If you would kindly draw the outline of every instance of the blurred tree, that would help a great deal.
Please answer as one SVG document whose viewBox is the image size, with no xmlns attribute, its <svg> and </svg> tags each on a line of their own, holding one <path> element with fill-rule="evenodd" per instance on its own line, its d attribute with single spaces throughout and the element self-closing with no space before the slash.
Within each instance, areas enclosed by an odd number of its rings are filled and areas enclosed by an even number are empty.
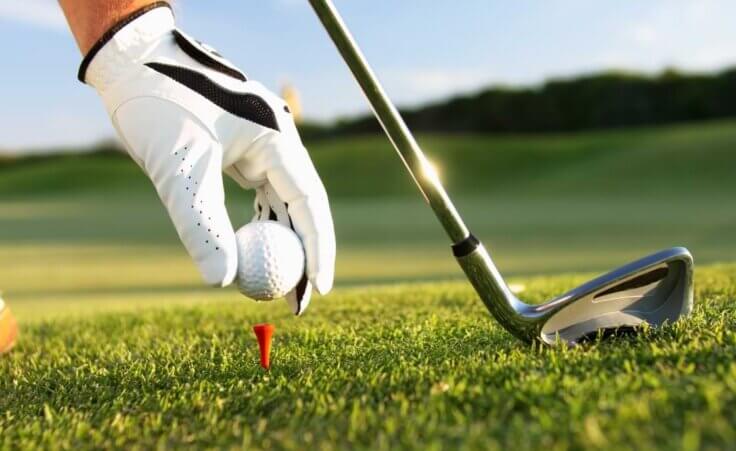
<svg viewBox="0 0 736 451">
<path fill-rule="evenodd" d="M 713 74 L 687 74 L 669 68 L 656 76 L 614 71 L 568 79 L 552 79 L 538 87 L 527 88 L 493 87 L 472 95 L 460 95 L 445 101 L 414 109 L 402 111 L 409 126 L 416 131 L 494 133 L 569 131 L 651 125 L 736 116 L 736 68 Z M 380 126 L 371 115 L 340 121 L 330 127 L 324 127 L 319 134 L 313 124 L 310 131 L 313 135 L 367 133 L 380 132 Z"/>
</svg>

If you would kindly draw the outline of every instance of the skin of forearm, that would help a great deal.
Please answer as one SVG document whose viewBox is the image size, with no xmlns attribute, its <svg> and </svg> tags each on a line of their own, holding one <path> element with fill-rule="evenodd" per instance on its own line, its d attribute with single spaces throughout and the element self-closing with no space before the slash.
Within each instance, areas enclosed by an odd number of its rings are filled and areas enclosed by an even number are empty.
<svg viewBox="0 0 736 451">
<path fill-rule="evenodd" d="M 83 55 L 87 54 L 94 44 L 102 37 L 104 33 L 130 14 L 150 4 L 158 2 L 156 0 L 58 0 L 63 10 L 70 28 Z"/>
</svg>

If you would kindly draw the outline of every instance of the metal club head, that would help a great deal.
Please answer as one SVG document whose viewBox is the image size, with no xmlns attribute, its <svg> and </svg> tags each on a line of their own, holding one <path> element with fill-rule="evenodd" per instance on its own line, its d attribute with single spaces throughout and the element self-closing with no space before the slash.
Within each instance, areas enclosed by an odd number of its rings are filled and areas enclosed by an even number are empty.
<svg viewBox="0 0 736 451">
<path fill-rule="evenodd" d="M 571 344 L 606 331 L 633 328 L 646 323 L 655 326 L 673 322 L 693 309 L 693 259 L 688 250 L 680 247 L 664 250 L 623 266 L 571 290 L 545 303 L 536 305 L 524 303 L 514 296 L 504 282 L 484 247 L 476 239 L 477 247 L 466 255 L 458 255 L 456 246 L 456 256 L 487 308 L 505 329 L 524 341 L 540 340 L 548 344 L 561 342 Z"/>
</svg>

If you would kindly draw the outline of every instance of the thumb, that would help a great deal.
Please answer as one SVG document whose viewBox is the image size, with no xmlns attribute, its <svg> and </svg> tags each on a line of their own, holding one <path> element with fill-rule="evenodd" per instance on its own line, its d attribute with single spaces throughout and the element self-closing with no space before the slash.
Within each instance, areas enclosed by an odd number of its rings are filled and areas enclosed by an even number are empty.
<svg viewBox="0 0 736 451">
<path fill-rule="evenodd" d="M 235 235 L 226 209 L 222 175 L 222 150 L 220 144 L 186 111 L 172 103 L 153 98 L 141 98 L 125 104 L 117 110 L 114 122 L 134 158 L 139 162 L 153 183 L 163 204 L 166 208 L 182 242 L 197 266 L 207 284 L 222 287 L 231 284 L 237 273 L 237 253 Z"/>
</svg>

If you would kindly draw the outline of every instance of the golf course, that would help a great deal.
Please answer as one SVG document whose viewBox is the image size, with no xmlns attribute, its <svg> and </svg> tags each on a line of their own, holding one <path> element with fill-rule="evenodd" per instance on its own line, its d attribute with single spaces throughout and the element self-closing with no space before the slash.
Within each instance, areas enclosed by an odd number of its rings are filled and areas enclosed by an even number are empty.
<svg viewBox="0 0 736 451">
<path fill-rule="evenodd" d="M 474 234 L 483 240 L 517 295 L 530 303 L 545 301 L 603 272 L 663 248 L 685 245 L 695 257 L 695 309 L 681 322 L 566 348 L 519 342 L 492 319 L 453 260 L 449 242 L 386 139 L 378 134 L 314 140 L 306 143 L 330 196 L 338 242 L 336 289 L 327 296 L 317 296 L 304 316 L 296 319 L 283 301 L 256 304 L 233 289 L 205 288 L 149 182 L 137 166 L 122 153 L 105 152 L 0 160 L 0 291 L 22 328 L 15 350 L 0 357 L 0 448 L 104 448 L 389 449 L 721 449 L 733 446 L 736 433 L 736 119 L 648 127 L 547 134 L 419 134 L 419 140 Z M 233 224 L 238 227 L 252 218 L 252 194 L 227 181 L 227 202 Z M 252 326 L 262 321 L 275 324 L 271 371 L 261 370 Z"/>
</svg>

